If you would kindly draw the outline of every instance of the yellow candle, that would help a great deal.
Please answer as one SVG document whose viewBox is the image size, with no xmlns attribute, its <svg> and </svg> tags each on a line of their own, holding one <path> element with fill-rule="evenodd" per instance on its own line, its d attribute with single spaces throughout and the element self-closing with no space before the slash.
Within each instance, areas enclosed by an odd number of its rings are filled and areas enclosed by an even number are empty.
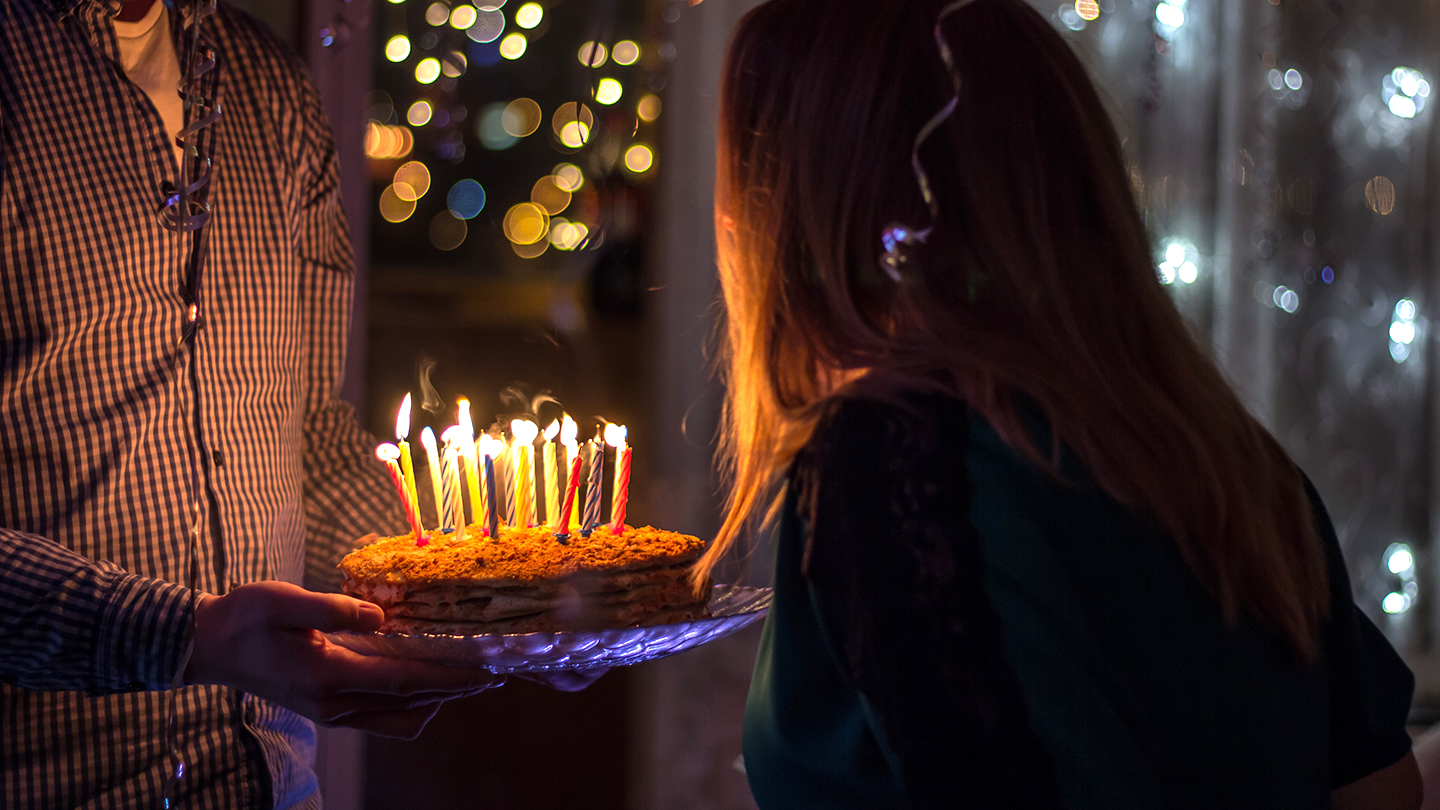
<svg viewBox="0 0 1440 810">
<path fill-rule="evenodd" d="M 470 413 L 470 404 L 467 398 L 458 399 L 459 416 L 458 420 L 459 424 L 460 454 L 465 466 L 466 481 L 470 499 L 471 523 L 483 524 L 486 520 L 485 499 L 481 486 L 479 453 L 474 434 L 473 422 Z"/>
<path fill-rule="evenodd" d="M 559 524 L 560 504 L 559 474 L 554 441 L 560 429 L 560 422 L 556 419 L 544 430 L 543 460 L 545 471 L 545 505 L 546 525 L 557 528 Z"/>
<path fill-rule="evenodd" d="M 533 526 L 535 522 L 534 517 L 534 475 L 533 444 L 538 434 L 538 428 L 534 423 L 527 420 L 515 419 L 510 426 L 514 441 L 512 447 L 512 459 L 514 463 L 512 474 L 516 495 L 516 523 L 520 526 Z"/>
<path fill-rule="evenodd" d="M 397 444 L 399 451 L 399 463 L 404 484 L 410 501 L 414 506 L 417 521 L 420 514 L 411 449 L 406 439 L 410 428 L 411 420 L 412 398 L 408 392 L 403 400 L 397 415 L 396 428 Z M 423 534 L 423 521 L 417 524 Z"/>
</svg>

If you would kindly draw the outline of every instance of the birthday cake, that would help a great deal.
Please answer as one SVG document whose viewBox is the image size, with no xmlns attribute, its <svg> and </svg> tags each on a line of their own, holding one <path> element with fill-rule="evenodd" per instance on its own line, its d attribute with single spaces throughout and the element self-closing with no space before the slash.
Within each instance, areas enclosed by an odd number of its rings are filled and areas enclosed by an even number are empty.
<svg viewBox="0 0 1440 810">
<path fill-rule="evenodd" d="M 590 630 L 669 623 L 702 616 L 710 588 L 697 592 L 688 580 L 689 567 L 701 554 L 705 544 L 696 537 L 649 527 L 627 527 L 615 533 L 609 525 L 600 525 L 586 536 L 577 532 L 561 543 L 550 527 L 516 528 L 501 526 L 496 538 L 473 532 L 465 539 L 456 539 L 454 534 L 432 533 L 427 544 L 417 544 L 415 534 L 379 539 L 346 556 L 339 565 L 345 574 L 343 592 L 383 607 L 386 617 L 382 632 L 462 635 Z"/>
</svg>

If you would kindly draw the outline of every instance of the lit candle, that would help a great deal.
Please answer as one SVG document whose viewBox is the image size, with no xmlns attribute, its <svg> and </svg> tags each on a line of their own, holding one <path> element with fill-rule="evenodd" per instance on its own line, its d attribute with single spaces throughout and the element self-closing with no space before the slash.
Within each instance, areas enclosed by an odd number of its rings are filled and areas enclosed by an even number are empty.
<svg viewBox="0 0 1440 810">
<path fill-rule="evenodd" d="M 583 523 L 582 534 L 587 537 L 601 521 L 603 470 L 604 458 L 603 445 L 594 439 L 587 443 L 591 446 L 590 460 L 591 464 L 587 486 L 585 511 Z"/>
<path fill-rule="evenodd" d="M 447 523 L 455 528 L 457 540 L 464 540 L 466 525 L 460 471 L 461 430 L 459 426 L 451 426 L 442 433 L 441 438 L 446 444 L 442 463 L 444 503 L 447 509 Z"/>
<path fill-rule="evenodd" d="M 403 506 L 408 521 L 416 538 L 417 545 L 424 545 L 428 542 L 424 536 L 418 517 L 416 506 L 409 496 L 402 470 L 398 461 L 401 455 L 400 449 L 394 444 L 382 443 L 376 449 L 376 457 L 386 464 Z"/>
<path fill-rule="evenodd" d="M 560 525 L 560 532 L 567 534 L 578 532 L 580 528 L 579 512 L 573 509 L 573 502 L 577 492 L 583 460 L 577 441 L 578 425 L 567 413 L 563 418 L 561 432 L 561 444 L 565 447 L 568 466 L 567 480 L 567 503 L 564 512 L 567 517 Z"/>
<path fill-rule="evenodd" d="M 485 470 L 486 500 L 486 529 L 492 538 L 499 538 L 497 484 L 494 463 L 494 457 L 500 451 L 501 443 L 487 434 L 482 434 L 478 450 L 482 457 Z"/>
<path fill-rule="evenodd" d="M 510 424 L 513 438 L 511 459 L 514 465 L 512 476 L 516 490 L 515 505 L 516 525 L 527 527 L 534 525 L 534 496 L 535 492 L 534 477 L 533 444 L 538 435 L 538 427 L 532 421 L 516 419 Z"/>
<path fill-rule="evenodd" d="M 466 481 L 470 498 L 470 523 L 481 525 L 483 533 L 487 524 L 487 505 L 485 496 L 480 483 L 481 477 L 478 448 L 476 444 L 468 399 L 462 397 L 458 401 L 459 416 L 458 421 L 461 457 L 464 463 Z"/>
<path fill-rule="evenodd" d="M 427 426 L 421 432 L 421 442 L 427 452 L 433 494 L 440 528 L 445 528 L 445 509 L 442 489 L 443 479 L 436 440 L 433 431 Z"/>
<path fill-rule="evenodd" d="M 630 449 L 626 442 L 628 431 L 624 426 L 607 424 L 604 432 L 606 443 L 616 448 L 617 461 L 612 498 L 611 522 L 610 526 L 612 533 L 623 533 L 625 529 L 624 523 L 626 508 L 628 501 L 628 491 L 630 476 Z"/>
<path fill-rule="evenodd" d="M 415 515 L 418 521 L 420 514 L 411 450 L 407 440 L 411 419 L 412 397 L 408 392 L 403 400 L 397 415 L 396 429 L 397 444 L 400 455 L 399 462 L 409 502 L 414 505 Z M 423 535 L 423 523 L 419 523 L 422 528 Z"/>
<path fill-rule="evenodd" d="M 554 441 L 560 429 L 560 422 L 556 419 L 545 429 L 542 455 L 545 485 L 545 512 L 546 524 L 552 527 L 559 527 L 560 498 L 559 483 L 559 472 Z"/>
</svg>

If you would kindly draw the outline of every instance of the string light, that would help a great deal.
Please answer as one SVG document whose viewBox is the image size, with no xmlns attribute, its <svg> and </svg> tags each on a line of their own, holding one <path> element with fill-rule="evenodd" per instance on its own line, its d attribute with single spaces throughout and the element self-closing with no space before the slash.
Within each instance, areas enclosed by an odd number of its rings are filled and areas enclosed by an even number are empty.
<svg viewBox="0 0 1440 810">
<path fill-rule="evenodd" d="M 513 243 L 524 245 L 533 244 L 545 238 L 548 230 L 548 214 L 540 206 L 528 202 L 514 205 L 508 210 L 503 222 L 503 230 L 506 237 Z"/>
<path fill-rule="evenodd" d="M 1372 210 L 1383 216 L 1390 214 L 1394 209 L 1396 201 L 1396 190 L 1393 182 L 1385 176 L 1374 176 L 1366 185 L 1364 193 L 1367 204 Z"/>
<path fill-rule="evenodd" d="M 602 43 L 588 41 L 579 48 L 577 56 L 581 64 L 591 67 L 600 67 L 607 61 L 607 49 Z"/>
<path fill-rule="evenodd" d="M 498 39 L 505 29 L 505 17 L 503 13 L 497 10 L 482 10 L 478 14 L 476 22 L 466 31 L 468 37 L 472 40 L 479 43 L 488 43 Z"/>
<path fill-rule="evenodd" d="M 531 202 L 541 207 L 549 214 L 553 216 L 561 213 L 569 206 L 572 196 L 569 191 L 558 184 L 553 176 L 547 175 L 536 182 L 532 188 L 531 197 Z"/>
<path fill-rule="evenodd" d="M 364 143 L 365 154 L 369 158 L 378 160 L 397 159 L 409 155 L 413 148 L 413 136 L 407 127 L 387 124 L 372 121 L 367 124 Z"/>
<path fill-rule="evenodd" d="M 1419 334 L 1419 326 L 1417 322 L 1418 309 L 1412 299 L 1402 298 L 1397 303 L 1393 311 L 1392 321 L 1388 330 L 1390 355 L 1396 363 L 1403 363 L 1413 352 L 1413 344 Z"/>
<path fill-rule="evenodd" d="M 402 34 L 391 37 L 387 42 L 384 49 L 384 54 L 389 61 L 398 63 L 403 61 L 408 57 L 411 52 L 411 44 L 407 36 Z"/>
<path fill-rule="evenodd" d="M 516 9 L 514 16 L 515 22 L 520 28 L 533 29 L 542 21 L 544 13 L 543 7 L 533 2 L 528 2 Z"/>
<path fill-rule="evenodd" d="M 626 40 L 622 40 L 614 44 L 611 55 L 612 59 L 617 63 L 621 65 L 630 65 L 635 63 L 640 58 L 640 47 L 634 41 Z"/>
<path fill-rule="evenodd" d="M 594 97 L 597 102 L 604 105 L 612 105 L 620 99 L 623 92 L 623 86 L 616 79 L 606 77 L 600 80 L 597 84 Z"/>
<path fill-rule="evenodd" d="M 396 189 L 397 196 L 404 200 L 414 201 L 419 199 L 427 193 L 431 185 L 431 175 L 425 164 L 418 161 L 410 161 L 399 167 L 395 172 L 393 185 Z"/>
<path fill-rule="evenodd" d="M 382 218 L 392 223 L 403 222 L 413 214 L 416 208 L 416 202 L 412 199 L 404 199 L 397 191 L 396 187 L 393 183 L 383 191 L 378 202 L 379 210 Z M 410 196 L 414 193 L 406 187 L 406 197 Z"/>
<path fill-rule="evenodd" d="M 524 35 L 518 32 L 512 32 L 504 37 L 500 43 L 499 49 L 501 56 L 509 60 L 517 60 L 525 53 L 527 46 L 527 41 Z"/>
<path fill-rule="evenodd" d="M 411 105 L 407 112 L 406 117 L 407 121 L 413 126 L 423 126 L 431 120 L 434 111 L 428 101 L 422 100 L 418 100 Z"/>
<path fill-rule="evenodd" d="M 473 6 L 467 4 L 455 7 L 449 14 L 449 23 L 452 28 L 459 30 L 464 30 L 470 27 L 476 22 L 478 15 L 477 9 Z"/>
<path fill-rule="evenodd" d="M 450 12 L 447 6 L 440 2 L 434 2 L 426 9 L 425 16 L 425 20 L 429 25 L 437 27 L 446 24 L 450 17 Z"/>
<path fill-rule="evenodd" d="M 468 61 L 463 53 L 456 51 L 451 51 L 444 59 L 442 63 L 442 69 L 443 75 L 452 78 L 456 78 L 462 75 L 468 65 Z"/>
<path fill-rule="evenodd" d="M 1198 279 L 1198 251 L 1193 243 L 1186 239 L 1173 237 L 1165 241 L 1161 261 L 1157 266 L 1157 274 L 1162 284 L 1169 285 L 1178 280 L 1185 284 L 1192 284 Z"/>
<path fill-rule="evenodd" d="M 637 114 L 642 121 L 649 122 L 653 122 L 660 116 L 662 108 L 662 103 L 659 97 L 652 93 L 642 97 L 637 106 Z"/>
<path fill-rule="evenodd" d="M 627 149 L 624 155 L 624 163 L 627 169 L 635 173 L 643 173 L 652 168 L 654 161 L 653 152 L 649 147 L 643 144 L 634 144 Z"/>
<path fill-rule="evenodd" d="M 575 164 L 561 163 L 554 167 L 552 174 L 555 185 L 571 193 L 578 191 L 583 186 L 584 180 L 583 172 Z"/>
<path fill-rule="evenodd" d="M 415 69 L 415 75 L 416 81 L 422 84 L 428 84 L 432 83 L 439 77 L 441 70 L 441 66 L 438 60 L 432 57 L 421 60 L 417 65 Z"/>
<path fill-rule="evenodd" d="M 445 210 L 438 213 L 432 218 L 428 231 L 431 243 L 437 248 L 443 251 L 449 251 L 458 248 L 464 241 L 468 232 L 468 228 L 464 219 L 458 217 L 449 210 Z"/>
</svg>

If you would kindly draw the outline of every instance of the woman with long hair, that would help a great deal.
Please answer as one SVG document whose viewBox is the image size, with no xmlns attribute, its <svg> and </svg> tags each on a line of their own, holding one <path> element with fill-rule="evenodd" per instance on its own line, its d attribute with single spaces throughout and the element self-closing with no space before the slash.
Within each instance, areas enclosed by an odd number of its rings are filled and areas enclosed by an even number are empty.
<svg viewBox="0 0 1440 810">
<path fill-rule="evenodd" d="M 1273 437 L 1250 415 L 1187 328 L 1158 281 L 1115 131 L 1082 66 L 1062 39 L 1021 0 L 770 0 L 739 24 L 723 78 L 716 214 L 726 312 L 724 456 L 733 486 L 724 528 L 695 574 L 700 582 L 749 525 L 767 520 L 777 533 L 776 589 L 746 710 L 745 765 L 761 808 L 932 807 L 1415 807 L 1420 787 L 1404 726 L 1414 680 L 1400 659 L 1354 604 L 1335 534 L 1316 493 Z"/>
</svg>

